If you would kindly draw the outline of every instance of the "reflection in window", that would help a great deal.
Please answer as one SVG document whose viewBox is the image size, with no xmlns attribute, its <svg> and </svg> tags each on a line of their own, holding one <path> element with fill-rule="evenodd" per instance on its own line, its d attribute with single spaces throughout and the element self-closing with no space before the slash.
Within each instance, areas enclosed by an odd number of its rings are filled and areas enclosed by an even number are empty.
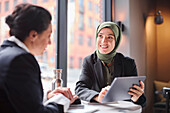
<svg viewBox="0 0 170 113">
<path fill-rule="evenodd" d="M 5 11 L 6 13 L 9 9 L 9 1 L 6 1 L 5 4 Z"/>
</svg>

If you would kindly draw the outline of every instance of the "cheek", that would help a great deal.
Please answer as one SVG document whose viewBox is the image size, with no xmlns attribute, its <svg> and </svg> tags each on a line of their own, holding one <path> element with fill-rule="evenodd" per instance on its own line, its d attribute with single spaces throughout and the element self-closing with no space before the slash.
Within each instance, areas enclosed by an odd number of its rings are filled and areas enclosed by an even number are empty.
<svg viewBox="0 0 170 113">
<path fill-rule="evenodd" d="M 100 47 L 100 43 L 97 39 L 96 46 L 98 49 Z"/>
<path fill-rule="evenodd" d="M 112 49 L 113 48 L 115 47 L 115 41 L 111 42 Z"/>
</svg>

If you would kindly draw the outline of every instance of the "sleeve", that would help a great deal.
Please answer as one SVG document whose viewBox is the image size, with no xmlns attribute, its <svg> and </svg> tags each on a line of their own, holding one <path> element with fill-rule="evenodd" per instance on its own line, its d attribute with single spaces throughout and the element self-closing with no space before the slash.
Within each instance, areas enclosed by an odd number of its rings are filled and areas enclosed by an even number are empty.
<svg viewBox="0 0 170 113">
<path fill-rule="evenodd" d="M 48 100 L 43 104 L 46 105 L 47 105 L 52 102 L 56 102 L 58 104 L 63 105 L 64 109 L 64 111 L 65 113 L 68 109 L 70 105 L 70 100 L 64 96 L 64 95 L 60 93 L 61 94 L 58 94 Z"/>
<path fill-rule="evenodd" d="M 6 89 L 5 89 L 8 96 L 8 98 L 13 107 L 16 111 L 18 113 L 63 113 L 63 106 L 53 102 L 50 103 L 45 106 L 43 104 L 43 93 L 41 81 L 39 66 L 38 66 L 37 62 L 34 57 L 30 54 L 25 54 L 17 57 L 12 61 L 9 68 L 8 73 L 6 77 L 6 81 L 5 86 L 6 84 Z"/>
<path fill-rule="evenodd" d="M 146 98 L 144 94 L 142 95 L 141 95 L 137 102 L 134 102 L 134 103 L 142 106 L 143 107 L 147 106 L 146 105 Z"/>
<path fill-rule="evenodd" d="M 83 62 L 81 76 L 80 74 L 79 80 L 76 84 L 75 93 L 78 97 L 79 96 L 80 99 L 87 101 L 93 101 L 93 98 L 100 93 L 92 89 L 92 87 L 94 80 L 94 74 L 91 68 L 90 67 L 90 63 L 89 65 L 88 60 L 86 57 Z"/>
</svg>

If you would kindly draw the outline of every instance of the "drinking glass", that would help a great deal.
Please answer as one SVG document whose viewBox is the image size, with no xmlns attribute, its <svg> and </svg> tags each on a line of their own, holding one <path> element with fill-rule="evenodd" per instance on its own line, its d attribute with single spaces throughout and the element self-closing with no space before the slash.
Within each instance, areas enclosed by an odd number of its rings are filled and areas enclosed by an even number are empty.
<svg viewBox="0 0 170 113">
<path fill-rule="evenodd" d="M 53 70 L 54 74 L 54 79 L 52 81 L 52 90 L 53 90 L 58 87 L 62 87 L 63 80 L 61 79 L 62 73 L 62 69 L 55 69 Z"/>
</svg>

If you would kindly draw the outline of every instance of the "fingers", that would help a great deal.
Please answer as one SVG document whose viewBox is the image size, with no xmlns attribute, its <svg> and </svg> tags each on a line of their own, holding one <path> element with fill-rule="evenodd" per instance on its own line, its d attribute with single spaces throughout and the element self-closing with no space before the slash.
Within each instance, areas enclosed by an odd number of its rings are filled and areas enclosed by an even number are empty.
<svg viewBox="0 0 170 113">
<path fill-rule="evenodd" d="M 132 88 L 130 88 L 130 92 L 134 93 L 135 94 L 140 96 L 141 95 L 143 94 L 139 91 Z"/>
<path fill-rule="evenodd" d="M 70 99 L 70 104 L 71 104 L 79 97 L 77 95 L 73 95 L 73 97 L 71 101 Z"/>
<path fill-rule="evenodd" d="M 133 98 L 131 98 L 135 103 L 144 92 L 144 84 L 141 80 L 140 82 L 140 86 L 136 85 L 133 85 L 133 88 L 128 89 L 131 90 L 127 93 L 133 96 L 131 97 Z"/>
<path fill-rule="evenodd" d="M 68 98 L 68 99 L 72 100 L 73 98 L 73 96 L 70 90 L 70 88 L 58 88 L 58 91 Z"/>
<path fill-rule="evenodd" d="M 61 93 L 70 100 L 70 103 L 72 103 L 79 97 L 77 95 L 73 95 L 70 89 L 71 88 L 67 88 L 59 87 L 60 88 L 56 88 L 53 92 L 55 95 L 59 93 Z"/>
<path fill-rule="evenodd" d="M 101 102 L 101 101 L 105 95 L 106 93 L 110 88 L 110 86 L 105 86 L 107 87 L 102 88 L 101 92 L 100 92 L 98 97 L 98 101 Z"/>
<path fill-rule="evenodd" d="M 133 85 L 133 88 L 129 88 L 132 89 L 130 90 L 138 94 L 139 93 L 143 94 L 144 93 L 144 89 L 143 89 L 140 87 L 136 85 Z M 134 88 L 136 89 L 133 89 Z"/>
<path fill-rule="evenodd" d="M 141 88 L 142 89 L 144 90 L 144 84 L 141 80 L 140 82 Z"/>
</svg>

